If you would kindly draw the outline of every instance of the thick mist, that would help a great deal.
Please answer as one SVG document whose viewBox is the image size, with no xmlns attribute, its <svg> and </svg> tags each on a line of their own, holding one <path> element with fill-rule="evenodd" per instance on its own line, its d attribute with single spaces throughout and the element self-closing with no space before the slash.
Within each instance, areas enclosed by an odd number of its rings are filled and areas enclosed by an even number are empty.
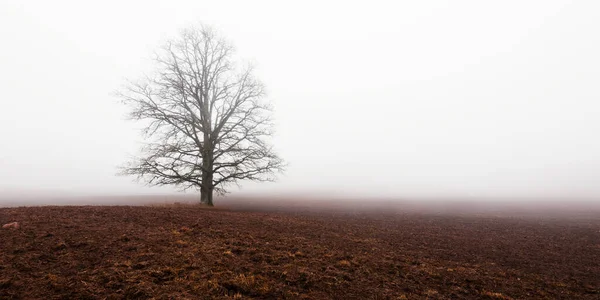
<svg viewBox="0 0 600 300">
<path fill-rule="evenodd" d="M 600 35 L 599 3 L 591 1 L 523 1 L 485 2 L 470 1 L 388 2 L 307 1 L 295 5 L 272 1 L 189 1 L 157 2 L 139 1 L 86 3 L 73 1 L 6 1 L 0 2 L 0 80 L 2 84 L 0 119 L 0 202 L 21 197 L 54 199 L 69 196 L 164 195 L 177 191 L 170 188 L 148 188 L 126 177 L 116 177 L 117 166 L 136 153 L 140 142 L 139 125 L 124 121 L 125 109 L 112 94 L 129 78 L 135 78 L 152 69 L 152 53 L 162 42 L 186 26 L 200 21 L 216 26 L 237 48 L 237 54 L 254 62 L 274 104 L 277 134 L 273 143 L 290 167 L 277 183 L 246 183 L 231 195 L 325 195 L 333 197 L 367 197 L 394 199 L 585 199 L 596 201 L 600 195 L 600 143 L 597 137 L 600 126 L 600 88 Z"/>
</svg>

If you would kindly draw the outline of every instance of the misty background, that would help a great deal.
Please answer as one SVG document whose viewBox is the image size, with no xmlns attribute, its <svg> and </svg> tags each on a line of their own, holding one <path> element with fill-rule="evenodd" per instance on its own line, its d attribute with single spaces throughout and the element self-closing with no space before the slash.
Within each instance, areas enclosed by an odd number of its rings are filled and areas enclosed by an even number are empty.
<svg viewBox="0 0 600 300">
<path fill-rule="evenodd" d="M 38 192 L 44 195 L 67 193 L 98 195 L 171 194 L 172 188 L 148 188 L 130 178 L 115 176 L 118 166 L 137 153 L 140 140 L 139 125 L 124 120 L 126 109 L 113 94 L 128 79 L 136 79 L 153 68 L 152 55 L 155 49 L 186 26 L 200 22 L 213 25 L 236 46 L 238 55 L 256 64 L 258 77 L 267 85 L 269 99 L 274 103 L 277 133 L 272 144 L 290 165 L 277 183 L 244 183 L 241 190 L 233 189 L 233 194 L 317 194 L 398 198 L 417 197 L 530 198 L 562 197 L 596 199 L 600 196 L 600 118 L 600 17 L 600 1 L 436 1 L 402 2 L 304 1 L 296 4 L 273 1 L 107 1 L 98 2 L 4 0 L 0 4 L 0 138 L 0 195 Z"/>
</svg>

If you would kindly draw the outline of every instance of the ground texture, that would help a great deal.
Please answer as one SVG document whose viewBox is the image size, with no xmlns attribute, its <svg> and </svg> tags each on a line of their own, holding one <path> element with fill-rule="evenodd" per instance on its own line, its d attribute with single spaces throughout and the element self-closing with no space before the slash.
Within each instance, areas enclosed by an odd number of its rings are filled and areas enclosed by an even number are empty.
<svg viewBox="0 0 600 300">
<path fill-rule="evenodd" d="M 212 299 L 216 298 L 307 299 L 600 299 L 600 215 L 583 218 L 520 217 L 434 214 L 430 213 L 272 212 L 211 210 L 188 206 L 158 207 L 40 207 L 0 209 L 0 222 L 18 221 L 21 229 L 0 229 L 0 299 Z"/>
</svg>

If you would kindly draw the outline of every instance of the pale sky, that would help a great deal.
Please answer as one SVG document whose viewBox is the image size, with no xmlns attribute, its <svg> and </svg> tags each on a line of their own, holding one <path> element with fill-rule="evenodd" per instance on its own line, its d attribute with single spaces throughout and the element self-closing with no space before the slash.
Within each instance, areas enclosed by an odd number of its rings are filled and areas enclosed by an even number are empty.
<svg viewBox="0 0 600 300">
<path fill-rule="evenodd" d="M 233 188 L 233 194 L 251 193 L 334 192 L 349 194 L 397 197 L 435 196 L 508 197 L 600 197 L 600 1 L 298 1 L 112 1 L 45 1 L 1 0 L 0 5 L 0 189 L 53 190 L 102 194 L 169 192 L 168 188 L 150 190 L 129 178 L 115 176 L 117 166 L 136 153 L 141 139 L 136 124 L 124 120 L 125 109 L 112 94 L 129 78 L 134 79 L 152 69 L 151 53 L 185 26 L 201 22 L 214 26 L 237 47 L 237 54 L 258 66 L 257 74 L 267 86 L 270 100 L 274 103 L 277 135 L 272 142 L 290 166 L 277 183 L 243 185 L 242 189 Z"/>
</svg>

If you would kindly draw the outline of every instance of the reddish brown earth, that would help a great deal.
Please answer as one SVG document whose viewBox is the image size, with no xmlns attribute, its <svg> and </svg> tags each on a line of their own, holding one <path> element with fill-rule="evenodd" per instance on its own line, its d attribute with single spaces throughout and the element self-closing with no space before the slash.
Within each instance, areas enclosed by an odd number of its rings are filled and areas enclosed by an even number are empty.
<svg viewBox="0 0 600 300">
<path fill-rule="evenodd" d="M 356 210 L 329 209 L 323 212 L 271 211 L 220 209 L 204 209 L 193 206 L 176 206 L 166 207 L 89 206 L 85 207 L 37 207 L 0 209 L 0 223 L 18 221 L 21 227 L 17 230 L 0 229 L 0 299 L 204 299 L 221 298 L 298 299 L 600 299 L 600 214 L 509 217 L 504 214 L 458 214 L 426 212 L 360 212 Z"/>
</svg>

